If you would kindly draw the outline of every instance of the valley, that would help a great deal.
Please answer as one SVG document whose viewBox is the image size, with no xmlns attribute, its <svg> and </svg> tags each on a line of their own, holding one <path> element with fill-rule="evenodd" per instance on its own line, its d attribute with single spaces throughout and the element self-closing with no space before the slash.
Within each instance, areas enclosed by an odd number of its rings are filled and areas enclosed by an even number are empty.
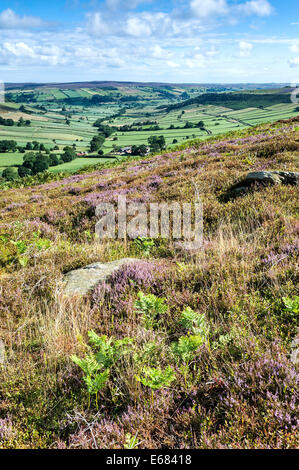
<svg viewBox="0 0 299 470">
<path fill-rule="evenodd" d="M 21 118 L 31 122 L 30 127 L 6 126 L 0 125 L 0 140 L 14 140 L 18 147 L 26 148 L 27 143 L 37 141 L 44 146 L 46 151 L 56 154 L 60 158 L 66 146 L 73 146 L 77 156 L 72 162 L 64 162 L 49 168 L 49 172 L 74 172 L 85 166 L 105 163 L 114 158 L 119 160 L 123 158 L 119 149 L 143 145 L 148 146 L 148 137 L 164 135 L 166 148 L 174 149 L 176 146 L 195 139 L 205 140 L 211 137 L 263 123 L 295 117 L 298 113 L 298 105 L 291 102 L 289 89 L 281 88 L 270 88 L 262 85 L 254 91 L 250 85 L 247 90 L 241 86 L 225 86 L 157 85 L 117 84 L 94 87 L 87 83 L 55 86 L 49 85 L 19 88 L 8 85 L 5 104 L 0 105 L 0 117 L 17 121 Z M 94 123 L 100 119 L 103 124 L 113 128 L 112 134 L 107 137 L 101 148 L 101 155 L 90 150 L 90 142 L 97 133 Z M 7 167 L 17 170 L 23 161 L 24 151 L 0 153 L 0 176 Z M 226 103 L 228 95 L 237 98 L 230 109 Z M 209 101 L 209 96 L 211 103 L 217 99 L 217 104 L 199 104 L 196 100 Z M 247 107 L 247 101 L 256 105 Z M 255 102 L 264 104 L 258 106 Z M 86 153 L 83 158 L 80 153 Z"/>
</svg>

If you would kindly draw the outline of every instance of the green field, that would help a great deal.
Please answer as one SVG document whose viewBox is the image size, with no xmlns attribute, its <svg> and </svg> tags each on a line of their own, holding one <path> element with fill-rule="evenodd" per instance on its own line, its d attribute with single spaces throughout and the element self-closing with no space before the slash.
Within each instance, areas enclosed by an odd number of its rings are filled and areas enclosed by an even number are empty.
<svg viewBox="0 0 299 470">
<path fill-rule="evenodd" d="M 102 157 L 103 158 L 78 158 L 71 162 L 66 163 L 59 165 L 55 167 L 51 167 L 50 166 L 49 171 L 55 173 L 62 171 L 65 171 L 74 172 L 80 169 L 85 166 L 89 165 L 93 165 L 97 164 L 111 162 L 115 159 Z"/>
</svg>

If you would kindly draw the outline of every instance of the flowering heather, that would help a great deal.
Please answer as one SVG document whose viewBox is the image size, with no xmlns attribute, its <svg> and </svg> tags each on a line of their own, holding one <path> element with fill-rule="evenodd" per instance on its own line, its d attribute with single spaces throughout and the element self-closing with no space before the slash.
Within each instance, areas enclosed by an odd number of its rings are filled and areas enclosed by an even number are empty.
<svg viewBox="0 0 299 470">
<path fill-rule="evenodd" d="M 29 202 L 32 202 L 39 203 L 43 201 L 44 201 L 44 196 L 40 194 L 35 194 L 30 197 Z"/>
<path fill-rule="evenodd" d="M 149 183 L 149 188 L 154 188 L 154 189 L 159 187 L 161 184 L 163 180 L 162 179 L 159 175 L 156 175 L 152 177 Z"/>
<path fill-rule="evenodd" d="M 35 218 L 37 219 L 29 220 L 24 222 L 25 227 L 35 232 L 40 232 L 44 237 L 52 235 L 56 233 L 54 228 L 50 225 L 45 222 L 41 221 L 39 218 Z"/>
<path fill-rule="evenodd" d="M 113 275 L 108 285 L 101 285 L 92 293 L 92 300 L 95 305 L 103 301 L 104 296 L 108 296 L 111 303 L 115 308 L 118 313 L 126 309 L 132 300 L 130 296 L 127 295 L 132 287 L 136 290 L 148 291 L 150 287 L 152 292 L 161 292 L 164 283 L 171 275 L 171 268 L 165 264 L 147 261 L 138 261 L 124 266 Z"/>
<path fill-rule="evenodd" d="M 66 190 L 70 193 L 69 194 L 73 195 L 77 195 L 81 193 L 83 189 L 80 187 L 72 187 Z"/>
<path fill-rule="evenodd" d="M 13 210 L 21 208 L 25 206 L 25 204 L 23 203 L 11 203 L 11 204 L 7 206 L 4 210 L 5 211 L 13 211 Z"/>
<path fill-rule="evenodd" d="M 138 448 L 268 448 L 294 448 L 298 446 L 297 395 L 297 377 L 292 344 L 298 333 L 298 210 L 298 187 L 286 184 L 263 187 L 232 200 L 224 200 L 222 195 L 251 171 L 299 171 L 298 121 L 265 124 L 203 141 L 187 142 L 164 154 L 130 160 L 69 176 L 53 175 L 43 184 L 19 187 L 3 190 L 0 194 L 0 338 L 5 345 L 5 368 L 0 366 L 0 448 L 125 448 L 135 435 Z M 116 202 L 119 195 L 125 195 L 128 202 L 194 201 L 196 187 L 203 201 L 204 241 L 202 249 L 196 253 L 187 252 L 183 246 L 163 238 L 152 240 L 98 240 L 95 234 L 95 207 L 101 202 Z M 136 262 L 122 267 L 87 296 L 70 298 L 63 295 L 63 274 L 96 262 L 103 262 L 134 257 Z M 89 353 L 105 368 L 105 379 L 98 390 L 88 388 L 85 374 L 79 365 Z M 91 335 L 101 339 L 89 344 Z"/>
</svg>

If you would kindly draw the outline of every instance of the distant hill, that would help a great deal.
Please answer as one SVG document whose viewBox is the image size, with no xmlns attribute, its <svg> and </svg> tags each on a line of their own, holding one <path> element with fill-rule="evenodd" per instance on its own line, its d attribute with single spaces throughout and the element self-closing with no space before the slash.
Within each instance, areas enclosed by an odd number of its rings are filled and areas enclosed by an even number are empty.
<svg viewBox="0 0 299 470">
<path fill-rule="evenodd" d="M 270 106 L 281 103 L 290 103 L 290 96 L 288 92 L 282 93 L 208 93 L 202 94 L 194 98 L 189 99 L 182 102 L 165 106 L 159 106 L 159 110 L 164 108 L 168 111 L 184 108 L 187 106 L 196 104 L 203 105 L 225 106 L 225 107 L 236 110 L 253 107 L 257 107 Z"/>
<path fill-rule="evenodd" d="M 40 87 L 64 89 L 88 88 L 90 87 L 95 88 L 99 87 L 99 88 L 115 86 L 116 87 L 152 87 L 150 86 L 159 87 L 163 87 L 167 86 L 174 87 L 178 86 L 189 87 L 200 86 L 207 89 L 211 88 L 220 89 L 224 88 L 253 89 L 262 89 L 281 88 L 286 86 L 286 84 L 273 84 L 231 84 L 195 83 L 174 83 L 152 82 L 133 82 L 111 81 L 89 81 L 85 82 L 74 82 L 38 83 L 5 83 L 5 89 L 30 89 Z"/>
</svg>

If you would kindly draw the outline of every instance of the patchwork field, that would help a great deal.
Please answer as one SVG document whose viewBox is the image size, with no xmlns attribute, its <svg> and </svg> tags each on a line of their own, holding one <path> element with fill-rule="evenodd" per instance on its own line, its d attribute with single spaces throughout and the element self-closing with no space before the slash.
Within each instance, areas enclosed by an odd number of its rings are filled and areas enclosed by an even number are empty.
<svg viewBox="0 0 299 470">
<path fill-rule="evenodd" d="M 89 152 L 90 140 L 97 134 L 97 130 L 93 125 L 96 120 L 103 119 L 103 123 L 116 128 L 138 122 L 153 121 L 159 126 L 159 130 L 152 130 L 146 125 L 135 131 L 116 131 L 104 141 L 103 150 L 104 154 L 115 154 L 115 149 L 135 145 L 148 144 L 148 137 L 164 135 L 167 147 L 171 148 L 195 137 L 204 140 L 213 136 L 263 123 L 292 118 L 298 114 L 298 105 L 289 102 L 279 103 L 267 107 L 257 108 L 253 107 L 235 110 L 222 106 L 209 104 L 205 105 L 196 104 L 188 105 L 188 100 L 204 95 L 205 89 L 200 87 L 154 86 L 107 86 L 90 88 L 84 87 L 71 88 L 41 87 L 35 89 L 17 90 L 8 90 L 7 97 L 11 100 L 0 107 L 0 116 L 17 120 L 21 118 L 31 120 L 31 127 L 7 127 L 0 124 L 0 140 L 15 140 L 18 146 L 25 147 L 28 142 L 37 141 L 53 152 L 53 147 L 57 147 L 55 153 L 59 156 L 63 152 L 63 148 L 75 144 L 77 152 Z M 0 154 L 0 175 L 6 167 L 16 167 L 22 163 L 23 154 L 19 152 Z M 59 165 L 49 171 L 74 171 L 91 163 L 90 158 L 79 158 L 73 163 Z M 263 90 L 256 90 L 257 96 L 279 97 L 278 90 L 266 90 L 262 96 Z M 186 123 L 196 124 L 200 121 L 204 122 L 204 128 L 186 128 Z M 173 103 L 179 103 L 179 109 L 166 110 Z M 105 162 L 105 159 L 92 159 L 93 163 Z M 22 104 L 26 112 L 18 110 Z M 181 105 L 187 99 L 186 106 Z"/>
</svg>

